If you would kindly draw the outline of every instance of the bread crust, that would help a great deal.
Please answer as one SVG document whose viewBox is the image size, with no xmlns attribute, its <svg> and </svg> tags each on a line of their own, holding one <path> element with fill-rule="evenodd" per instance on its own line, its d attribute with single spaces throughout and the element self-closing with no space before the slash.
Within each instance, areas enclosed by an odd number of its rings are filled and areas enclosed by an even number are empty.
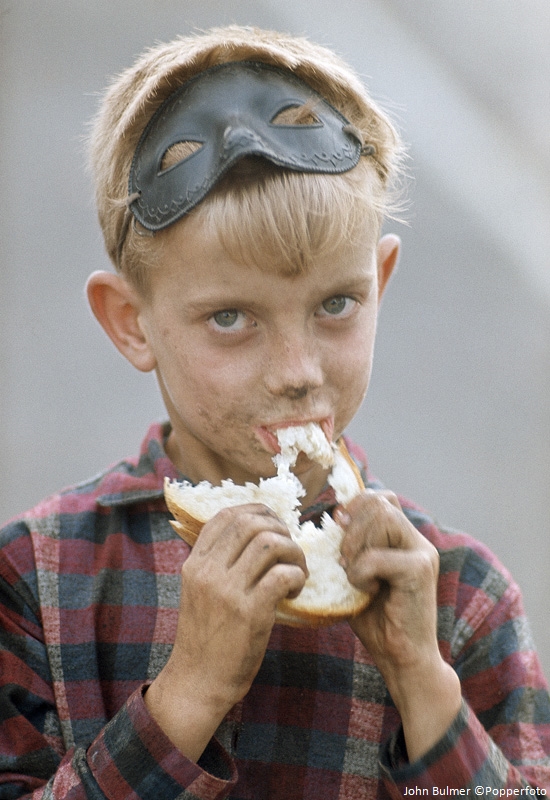
<svg viewBox="0 0 550 800">
<path fill-rule="evenodd" d="M 369 604 L 371 599 L 369 594 L 358 591 L 354 602 L 344 605 L 326 606 L 324 611 L 310 611 L 305 608 L 296 608 L 293 600 L 284 599 L 278 603 L 276 610 L 276 622 L 294 627 L 309 627 L 314 628 L 330 626 L 339 622 L 345 622 L 359 615 Z"/>
</svg>

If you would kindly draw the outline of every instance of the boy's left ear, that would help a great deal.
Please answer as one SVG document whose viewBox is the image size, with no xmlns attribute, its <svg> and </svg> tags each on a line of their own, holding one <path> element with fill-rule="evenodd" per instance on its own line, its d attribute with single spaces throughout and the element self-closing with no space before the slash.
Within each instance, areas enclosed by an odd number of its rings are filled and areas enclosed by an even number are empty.
<svg viewBox="0 0 550 800">
<path fill-rule="evenodd" d="M 377 250 L 377 262 L 378 282 L 379 300 L 381 299 L 388 282 L 398 262 L 401 248 L 401 240 L 396 234 L 387 234 L 380 239 Z"/>
<path fill-rule="evenodd" d="M 146 303 L 139 294 L 122 276 L 104 271 L 93 272 L 87 282 L 86 288 L 89 304 L 96 318 L 119 351 L 140 371 L 149 372 L 155 368 L 156 361 L 142 322 L 142 312 Z"/>
</svg>

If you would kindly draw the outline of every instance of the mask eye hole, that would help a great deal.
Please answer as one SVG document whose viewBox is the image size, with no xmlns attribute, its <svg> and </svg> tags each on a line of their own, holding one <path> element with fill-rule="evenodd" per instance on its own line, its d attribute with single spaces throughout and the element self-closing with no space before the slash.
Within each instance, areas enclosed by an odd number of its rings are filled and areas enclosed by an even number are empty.
<svg viewBox="0 0 550 800">
<path fill-rule="evenodd" d="M 287 126 L 298 125 L 318 125 L 322 124 L 319 118 L 314 112 L 315 101 L 311 100 L 301 105 L 292 105 L 285 108 L 275 114 L 271 121 L 272 125 L 283 125 Z"/>
<path fill-rule="evenodd" d="M 169 147 L 164 154 L 161 163 L 161 171 L 165 171 L 188 158 L 203 147 L 202 143 L 195 141 L 182 141 L 174 144 Z"/>
</svg>

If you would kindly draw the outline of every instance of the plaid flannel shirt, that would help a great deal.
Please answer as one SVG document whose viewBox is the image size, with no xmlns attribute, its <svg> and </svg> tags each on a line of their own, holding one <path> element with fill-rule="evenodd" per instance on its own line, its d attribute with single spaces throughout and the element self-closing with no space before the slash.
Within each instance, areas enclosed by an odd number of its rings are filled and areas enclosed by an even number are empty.
<svg viewBox="0 0 550 800">
<path fill-rule="evenodd" d="M 364 798 L 398 798 L 407 793 L 473 795 L 476 785 L 492 796 L 497 789 L 525 797 L 550 790 L 550 706 L 547 688 L 528 631 L 517 586 L 486 548 L 465 535 L 441 531 L 421 510 L 403 500 L 404 513 L 438 549 L 441 557 L 438 627 L 441 652 L 461 678 L 464 705 L 445 736 L 421 760 L 408 764 L 398 715 L 376 666 L 346 624 L 311 631 L 275 625 L 264 660 L 249 694 L 228 714 L 197 765 L 178 752 L 146 711 L 143 690 L 165 665 L 174 639 L 178 612 L 180 567 L 190 550 L 172 531 L 162 493 L 163 476 L 178 477 L 163 449 L 164 426 L 151 426 L 138 459 L 125 460 L 89 482 L 48 499 L 2 529 L 0 568 L 0 800 L 12 798 L 187 800 L 360 800 Z M 329 489 L 306 514 L 313 519 L 335 502 Z M 349 444 L 352 454 L 361 461 L 361 451 Z"/>
</svg>

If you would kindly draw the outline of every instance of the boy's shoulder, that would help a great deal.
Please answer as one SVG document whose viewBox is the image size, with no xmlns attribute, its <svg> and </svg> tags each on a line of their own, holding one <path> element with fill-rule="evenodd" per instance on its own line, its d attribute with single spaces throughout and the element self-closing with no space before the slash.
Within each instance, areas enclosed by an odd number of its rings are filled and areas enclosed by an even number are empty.
<svg viewBox="0 0 550 800">
<path fill-rule="evenodd" d="M 122 536 L 138 549 L 174 539 L 174 535 L 169 523 L 163 492 L 164 475 L 177 476 L 174 468 L 164 451 L 163 443 L 167 434 L 166 426 L 156 423 L 149 427 L 138 456 L 121 460 L 90 479 L 65 489 L 43 500 L 31 509 L 8 521 L 0 530 L 0 580 L 5 590 L 25 599 L 26 605 L 38 613 L 41 595 L 63 575 L 73 580 L 95 572 L 103 551 L 118 552 Z M 114 564 L 123 569 L 121 557 L 116 556 Z"/>
</svg>

